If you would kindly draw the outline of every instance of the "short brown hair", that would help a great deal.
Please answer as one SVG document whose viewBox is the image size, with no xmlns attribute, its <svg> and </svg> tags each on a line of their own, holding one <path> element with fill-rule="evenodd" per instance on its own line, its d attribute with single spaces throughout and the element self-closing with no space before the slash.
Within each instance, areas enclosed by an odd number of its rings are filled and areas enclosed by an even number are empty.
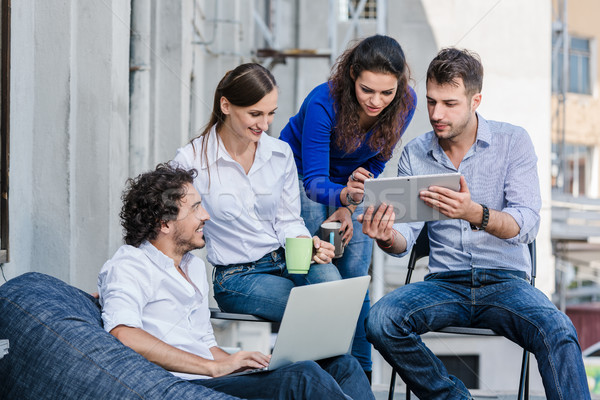
<svg viewBox="0 0 600 400">
<path fill-rule="evenodd" d="M 443 48 L 431 62 L 427 71 L 427 81 L 433 81 L 442 85 L 447 84 L 458 86 L 457 78 L 461 78 L 465 87 L 466 95 L 470 97 L 481 92 L 483 79 L 483 67 L 478 54 L 465 49 L 449 48 Z"/>
</svg>

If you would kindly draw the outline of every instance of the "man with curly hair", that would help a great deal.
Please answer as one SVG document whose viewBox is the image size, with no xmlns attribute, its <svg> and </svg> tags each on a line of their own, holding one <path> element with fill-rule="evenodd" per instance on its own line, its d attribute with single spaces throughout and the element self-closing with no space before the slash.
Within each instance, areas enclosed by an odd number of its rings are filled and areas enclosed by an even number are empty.
<svg viewBox="0 0 600 400">
<path fill-rule="evenodd" d="M 122 198 L 124 203 L 120 214 L 126 242 L 103 267 L 99 275 L 98 284 L 104 328 L 125 344 L 152 362 L 193 383 L 233 396 L 251 399 L 256 398 L 340 399 L 357 398 L 363 399 L 374 398 L 357 360 L 347 355 L 316 362 L 309 361 L 296 363 L 270 372 L 237 376 L 228 376 L 234 372 L 268 366 L 270 356 L 257 352 L 241 351 L 230 355 L 217 346 L 210 321 L 208 300 L 209 290 L 204 262 L 189 252 L 204 247 L 203 227 L 209 216 L 201 203 L 202 199 L 192 184 L 197 172 L 172 167 L 167 164 L 159 164 L 156 169 L 130 180 Z"/>
</svg>

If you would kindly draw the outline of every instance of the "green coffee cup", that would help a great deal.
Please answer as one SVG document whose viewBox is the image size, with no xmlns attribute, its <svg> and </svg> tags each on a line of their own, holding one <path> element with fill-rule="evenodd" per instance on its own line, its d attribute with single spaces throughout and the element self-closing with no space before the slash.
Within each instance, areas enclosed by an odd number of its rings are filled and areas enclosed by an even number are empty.
<svg viewBox="0 0 600 400">
<path fill-rule="evenodd" d="M 313 242 L 313 238 L 286 238 L 285 252 L 287 269 L 289 274 L 307 274 L 309 270 L 312 256 Z"/>
</svg>

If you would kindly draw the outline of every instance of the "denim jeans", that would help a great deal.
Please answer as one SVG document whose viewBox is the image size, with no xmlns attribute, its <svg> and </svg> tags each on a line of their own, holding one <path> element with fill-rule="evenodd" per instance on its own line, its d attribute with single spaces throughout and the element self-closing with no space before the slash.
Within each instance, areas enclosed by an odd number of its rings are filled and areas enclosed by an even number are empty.
<svg viewBox="0 0 600 400">
<path fill-rule="evenodd" d="M 356 217 L 364 212 L 360 205 L 352 215 L 353 229 L 353 237 L 345 248 L 342 257 L 333 261 L 343 279 L 367 275 L 371 261 L 373 242 L 369 237 L 362 232 L 362 224 L 357 221 Z M 365 320 L 370 308 L 369 292 L 367 292 L 360 312 L 352 348 L 352 355 L 356 357 L 364 370 L 372 371 L 371 352 L 371 344 L 367 341 L 365 329 Z M 329 207 L 311 200 L 306 196 L 301 178 L 300 179 L 301 214 L 311 235 L 319 235 L 320 226 L 337 208 Z"/>
<path fill-rule="evenodd" d="M 365 400 L 374 398 L 367 379 L 355 358 L 347 355 L 314 362 L 312 361 L 299 362 L 268 372 L 230 377 L 224 377 L 192 381 L 194 383 L 231 395 L 248 399 L 313 399 L 317 400 L 326 399 L 346 399 Z"/>
<path fill-rule="evenodd" d="M 543 293 L 529 284 L 525 272 L 476 268 L 471 270 L 446 272 L 427 275 L 425 281 L 406 285 L 385 296 L 373 306 L 367 320 L 367 337 L 419 398 L 452 399 L 472 399 L 464 383 L 449 375 L 441 362 L 423 343 L 418 335 L 448 326 L 467 326 L 490 329 L 518 344 L 535 355 L 548 400 L 575 399 L 582 400 L 590 398 L 582 357 L 575 329 L 568 317 L 557 309 Z"/>
<path fill-rule="evenodd" d="M 286 268 L 284 248 L 281 248 L 266 255 L 255 262 L 225 266 L 215 266 L 213 273 L 213 282 L 214 296 L 221 309 L 228 312 L 246 313 L 255 315 L 273 321 L 281 321 L 291 289 L 297 286 L 337 280 L 341 279 L 339 272 L 332 264 L 312 264 L 307 275 L 289 274 Z"/>
</svg>

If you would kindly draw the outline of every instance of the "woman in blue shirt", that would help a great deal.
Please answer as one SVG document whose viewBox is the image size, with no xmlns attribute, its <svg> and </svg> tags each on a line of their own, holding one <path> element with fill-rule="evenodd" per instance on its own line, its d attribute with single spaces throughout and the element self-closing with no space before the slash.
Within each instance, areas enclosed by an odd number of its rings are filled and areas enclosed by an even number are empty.
<svg viewBox="0 0 600 400">
<path fill-rule="evenodd" d="M 364 192 L 363 182 L 367 178 L 377 177 L 383 170 L 401 136 L 411 120 L 416 106 L 416 94 L 408 85 L 410 75 L 402 48 L 394 38 L 376 34 L 359 42 L 344 52 L 334 66 L 329 81 L 314 88 L 306 98 L 297 114 L 291 118 L 279 137 L 291 146 L 300 178 L 301 214 L 311 235 L 318 234 L 320 226 L 325 221 L 340 221 L 345 247 L 343 256 L 334 261 L 342 277 L 347 278 L 366 275 L 371 261 L 372 240 L 362 233 L 361 224 L 357 222 L 356 216 L 362 213 L 361 203 Z M 371 369 L 371 347 L 366 339 L 364 321 L 370 306 L 368 292 L 358 322 L 352 353 L 360 362 L 369 376 Z"/>
</svg>

